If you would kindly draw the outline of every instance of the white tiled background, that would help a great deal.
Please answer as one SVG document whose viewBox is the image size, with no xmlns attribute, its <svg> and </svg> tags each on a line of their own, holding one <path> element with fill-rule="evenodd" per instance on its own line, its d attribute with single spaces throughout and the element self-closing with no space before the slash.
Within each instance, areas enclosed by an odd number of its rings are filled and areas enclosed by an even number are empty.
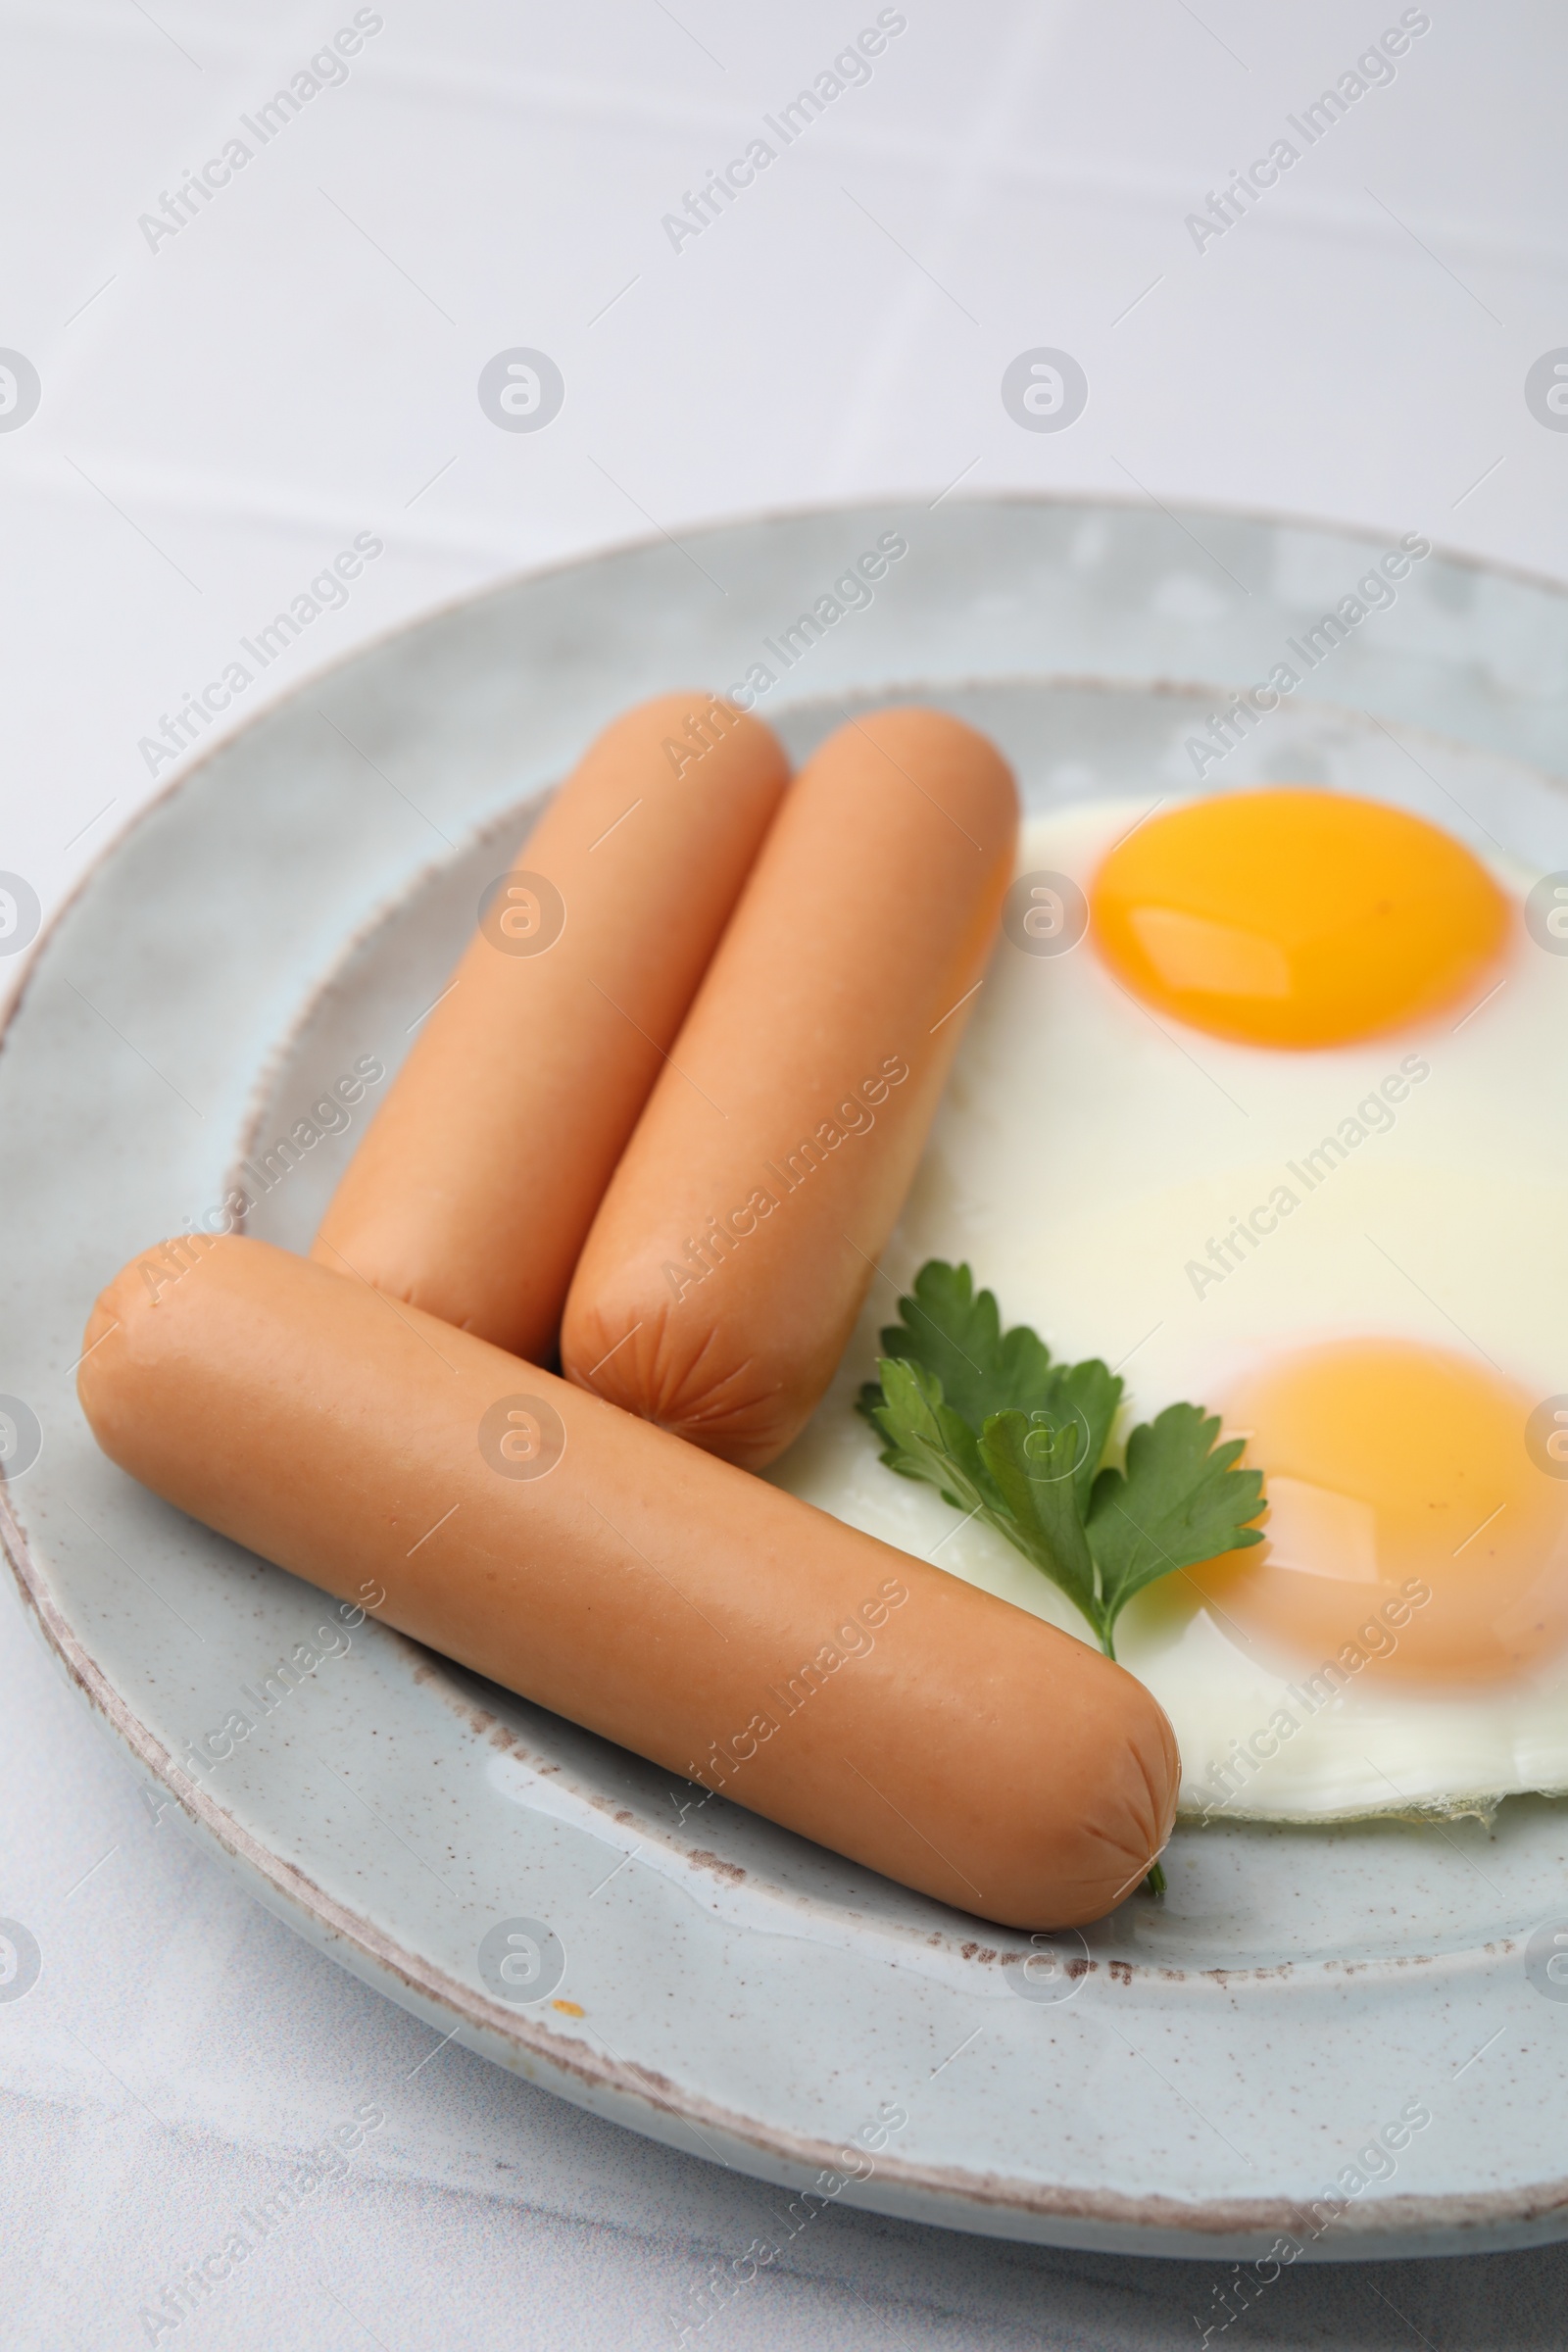
<svg viewBox="0 0 1568 2352">
<path fill-rule="evenodd" d="M 137 221 L 355 16 L 350 0 L 0 0 L 0 346 L 24 352 L 43 379 L 37 415 L 0 439 L 0 867 L 26 875 L 50 909 L 154 787 L 139 742 L 362 530 L 386 552 L 235 704 L 234 723 L 371 633 L 519 567 L 736 513 L 880 492 L 1060 487 L 1344 519 L 1561 573 L 1568 439 L 1531 416 L 1522 390 L 1531 362 L 1568 339 L 1564 15 L 1545 0 L 1432 0 L 1431 26 L 1242 222 L 1199 252 L 1183 221 L 1402 14 L 1369 0 L 1264 9 L 1228 0 L 909 0 L 882 57 L 713 225 L 673 251 L 661 219 L 878 15 L 870 2 L 380 0 L 364 51 L 182 230 L 151 249 Z M 149 1810 L 33 1644 L 0 1598 L 0 1911 L 30 1923 L 48 1956 L 35 1991 L 0 2009 L 0 2332 L 8 2346 L 104 2348 L 149 2341 L 138 2312 L 279 2175 L 281 2156 L 373 2098 L 389 2122 L 338 2181 L 161 2343 L 246 2347 L 662 2346 L 709 2264 L 766 2228 L 771 2193 L 578 2115 L 430 2037 L 277 1929 Z M 1174 2345 L 1196 2340 L 1213 2276 L 1199 2267 L 1044 2255 L 835 2211 L 695 2339 L 710 2347 Z M 1260 2343 L 1557 2344 L 1568 2256 L 1293 2274 L 1248 2326 Z M 998 397 L 1005 363 L 1039 344 L 1075 353 L 1092 385 L 1088 411 L 1063 433 L 1020 431 Z M 518 344 L 547 350 L 565 375 L 565 407 L 542 433 L 497 431 L 474 396 L 482 364 Z"/>
</svg>

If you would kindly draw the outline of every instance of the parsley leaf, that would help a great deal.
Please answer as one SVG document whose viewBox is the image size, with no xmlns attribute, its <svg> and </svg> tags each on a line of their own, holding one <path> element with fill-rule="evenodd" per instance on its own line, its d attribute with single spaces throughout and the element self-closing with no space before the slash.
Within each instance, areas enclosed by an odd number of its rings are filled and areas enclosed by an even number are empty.
<svg viewBox="0 0 1568 2352">
<path fill-rule="evenodd" d="M 1081 1433 L 1075 1420 L 1037 1423 L 1014 1409 L 986 1419 L 978 1449 L 1002 1495 L 1004 1510 L 990 1521 L 1069 1595 L 1079 1610 L 1093 1621 L 1098 1592 L 1096 1573 L 1075 1491 L 1076 1458 L 1081 1446 Z"/>
<path fill-rule="evenodd" d="M 872 1418 L 890 1442 L 881 1455 L 885 1464 L 902 1475 L 930 1481 L 953 1506 L 972 1513 L 987 1508 L 992 1499 L 973 1431 L 943 1399 L 941 1379 L 914 1362 L 889 1358 L 882 1363 L 883 1386 L 876 1391 L 880 1407 Z"/>
<path fill-rule="evenodd" d="M 1262 1473 L 1232 1467 L 1246 1448 L 1242 1439 L 1216 1444 L 1221 1422 L 1191 1403 L 1176 1403 L 1130 1433 L 1125 1469 L 1103 1468 L 1095 1479 L 1087 1532 L 1102 1576 L 1103 1601 L 1111 1619 L 1134 1593 L 1163 1575 L 1263 1541 L 1261 1531 L 1247 1525 L 1262 1509 Z"/>
<path fill-rule="evenodd" d="M 863 1387 L 858 1407 L 884 1439 L 881 1460 L 899 1474 L 931 1482 L 951 1505 L 993 1526 L 1069 1596 L 1112 1658 L 1114 1624 L 1128 1599 L 1159 1577 L 1264 1540 L 1252 1522 L 1262 1508 L 1262 1474 L 1234 1468 L 1244 1442 L 1216 1443 L 1221 1422 L 1191 1403 L 1174 1404 L 1129 1434 L 1123 1467 L 1103 1466 L 1124 1386 L 1098 1358 L 1061 1366 L 1028 1326 L 1004 1332 L 994 1294 L 975 1290 L 970 1268 L 932 1260 L 919 1271 L 910 1296 L 900 1299 L 903 1322 L 884 1330 L 880 1381 Z"/>
<path fill-rule="evenodd" d="M 1054 1377 L 1049 1350 L 1029 1327 L 1016 1327 L 1004 1338 L 996 1298 L 988 1290 L 975 1295 L 970 1268 L 930 1260 L 916 1276 L 912 1296 L 900 1299 L 904 1322 L 882 1330 L 883 1356 L 915 1361 L 939 1379 L 945 1400 L 977 1432 L 986 1414 L 1016 1406 L 1026 1413 L 1052 1404 Z"/>
</svg>

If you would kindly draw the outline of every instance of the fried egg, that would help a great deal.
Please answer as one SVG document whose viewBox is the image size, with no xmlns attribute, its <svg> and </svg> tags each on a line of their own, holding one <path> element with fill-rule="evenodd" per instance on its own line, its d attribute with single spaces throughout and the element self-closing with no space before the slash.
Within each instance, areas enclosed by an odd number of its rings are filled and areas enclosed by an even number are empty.
<svg viewBox="0 0 1568 2352">
<path fill-rule="evenodd" d="M 1010 1323 L 1032 1323 L 1060 1360 L 1100 1355 L 1128 1383 L 1122 1430 L 1184 1398 L 1213 1410 L 1266 1479 L 1265 1544 L 1165 1578 L 1135 1599 L 1117 1623 L 1116 1655 L 1167 1708 L 1182 1749 L 1185 1815 L 1311 1822 L 1388 1813 L 1485 1811 L 1509 1792 L 1568 1792 L 1568 1096 L 1561 1072 L 1568 1026 L 1568 956 L 1543 952 L 1522 918 L 1535 874 L 1376 801 L 1294 786 L 1205 797 L 1156 810 L 1099 800 L 1030 821 L 1001 940 L 905 1212 L 835 1388 L 773 1476 L 804 1497 L 1091 1641 L 1070 1602 L 1003 1539 L 884 1467 L 852 1403 L 914 1273 L 929 1256 L 968 1262 Z"/>
</svg>

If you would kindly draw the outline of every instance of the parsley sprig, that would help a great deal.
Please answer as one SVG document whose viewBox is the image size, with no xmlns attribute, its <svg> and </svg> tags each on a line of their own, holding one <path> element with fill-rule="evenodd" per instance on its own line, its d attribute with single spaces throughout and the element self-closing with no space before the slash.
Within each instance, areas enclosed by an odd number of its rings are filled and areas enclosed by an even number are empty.
<svg viewBox="0 0 1568 2352">
<path fill-rule="evenodd" d="M 864 1386 L 858 1406 L 885 1440 L 881 1460 L 900 1475 L 931 1482 L 954 1507 L 985 1520 L 1056 1584 L 1092 1626 L 1105 1655 L 1112 1658 L 1115 1621 L 1134 1594 L 1167 1574 L 1264 1540 L 1250 1523 L 1262 1509 L 1262 1474 L 1234 1468 L 1245 1443 L 1216 1444 L 1221 1422 L 1194 1404 L 1175 1403 L 1128 1436 L 1123 1466 L 1104 1464 L 1125 1385 L 1098 1359 L 1060 1365 L 1027 1325 L 1004 1331 L 993 1293 L 975 1292 L 970 1267 L 930 1260 L 900 1303 L 904 1321 L 884 1330 L 879 1381 Z"/>
</svg>

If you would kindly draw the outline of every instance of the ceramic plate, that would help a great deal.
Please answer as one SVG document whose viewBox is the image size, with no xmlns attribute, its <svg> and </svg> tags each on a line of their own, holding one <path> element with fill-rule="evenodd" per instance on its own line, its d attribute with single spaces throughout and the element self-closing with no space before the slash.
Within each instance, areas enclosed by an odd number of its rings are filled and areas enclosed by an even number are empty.
<svg viewBox="0 0 1568 2352">
<path fill-rule="evenodd" d="M 1163 1905 L 1136 1899 L 1085 1937 L 1042 1945 L 939 1907 L 755 1818 L 477 1681 L 172 1512 L 99 1456 L 74 1399 L 73 1369 L 95 1290 L 133 1250 L 219 1207 L 238 1160 L 274 1175 L 252 1230 L 302 1248 L 384 1081 L 290 1164 L 274 1148 L 355 1065 L 394 1070 L 535 802 L 614 710 L 670 683 L 772 678 L 757 704 L 800 756 L 851 710 L 892 694 L 938 700 L 993 733 L 1015 763 L 1032 804 L 1191 787 L 1187 739 L 1363 576 L 1385 543 L 1268 519 L 1010 499 L 834 510 L 662 540 L 524 580 L 438 613 L 302 686 L 191 772 L 109 853 L 31 956 L 0 1050 L 0 1170 L 8 1218 L 0 1336 L 0 1437 L 11 1452 L 5 1544 L 34 1620 L 93 1712 L 263 1903 L 367 1982 L 490 2058 L 636 2130 L 813 2194 L 976 2230 L 1083 2247 L 1281 2260 L 1516 2247 L 1568 2233 L 1568 2109 L 1541 2094 L 1568 2055 L 1568 1812 L 1544 1799 L 1508 1802 L 1493 1822 L 1285 1830 L 1223 1824 L 1177 1834 Z M 1224 783 L 1309 777 L 1396 800 L 1551 872 L 1568 861 L 1568 604 L 1550 588 L 1432 556 L 1222 765 Z M 890 531 L 906 543 L 865 604 L 831 595 L 852 563 Z"/>
</svg>

